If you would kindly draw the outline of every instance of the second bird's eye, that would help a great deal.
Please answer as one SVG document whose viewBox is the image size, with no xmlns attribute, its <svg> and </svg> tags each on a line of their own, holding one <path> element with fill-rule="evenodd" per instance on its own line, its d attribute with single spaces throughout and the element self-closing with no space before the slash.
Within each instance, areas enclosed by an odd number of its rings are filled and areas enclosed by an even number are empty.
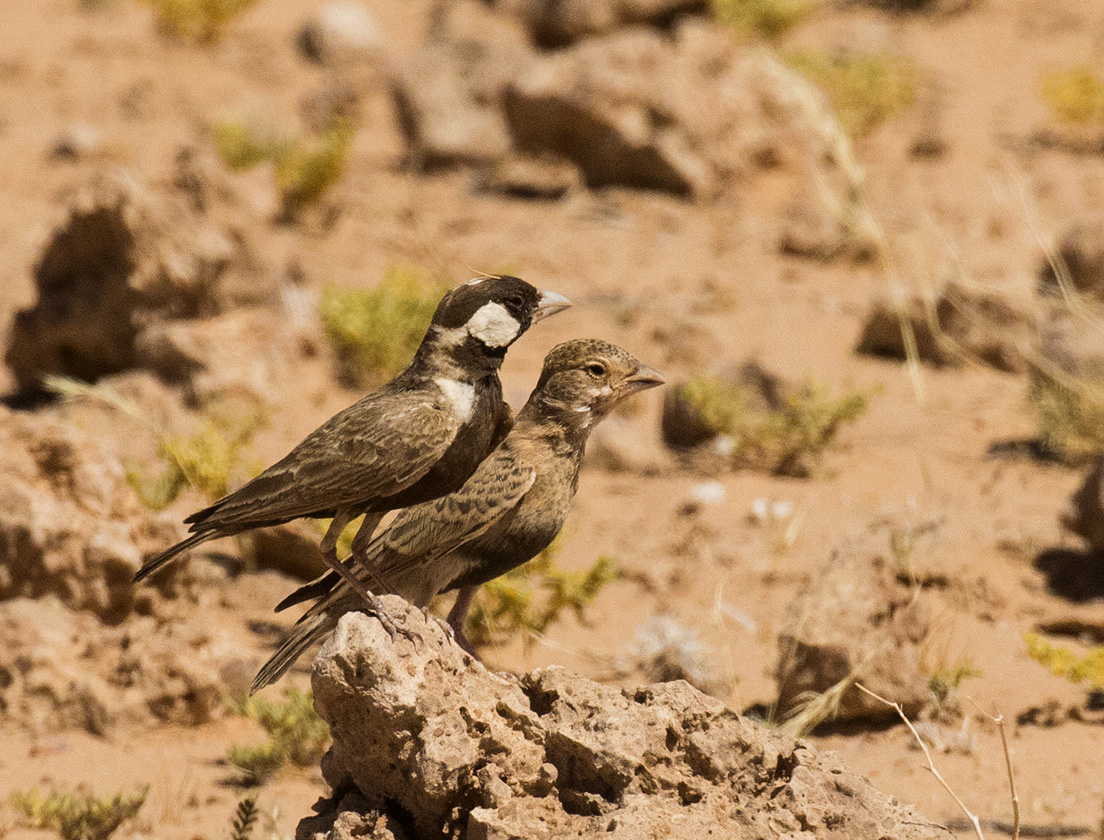
<svg viewBox="0 0 1104 840">
<path fill-rule="evenodd" d="M 593 376 L 600 377 L 606 373 L 606 369 L 604 365 L 600 363 L 591 363 L 586 366 L 586 371 Z"/>
<path fill-rule="evenodd" d="M 506 298 L 506 302 L 509 307 L 518 310 L 522 309 L 524 305 L 524 302 L 521 296 L 515 294 Z"/>
</svg>

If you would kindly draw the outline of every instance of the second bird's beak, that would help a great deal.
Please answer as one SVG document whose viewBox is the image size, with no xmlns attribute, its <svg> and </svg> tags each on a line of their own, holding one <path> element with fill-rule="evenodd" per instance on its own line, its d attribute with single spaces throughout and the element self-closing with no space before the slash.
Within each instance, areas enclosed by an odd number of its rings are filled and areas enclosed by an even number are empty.
<svg viewBox="0 0 1104 840">
<path fill-rule="evenodd" d="M 572 306 L 571 300 L 560 294 L 549 290 L 539 290 L 538 304 L 532 316 L 532 322 L 534 323 L 563 311 Z"/>
<path fill-rule="evenodd" d="M 641 364 L 634 373 L 626 377 L 623 381 L 623 387 L 626 393 L 633 393 L 645 390 L 665 384 L 665 378 L 659 373 L 653 369 Z"/>
</svg>

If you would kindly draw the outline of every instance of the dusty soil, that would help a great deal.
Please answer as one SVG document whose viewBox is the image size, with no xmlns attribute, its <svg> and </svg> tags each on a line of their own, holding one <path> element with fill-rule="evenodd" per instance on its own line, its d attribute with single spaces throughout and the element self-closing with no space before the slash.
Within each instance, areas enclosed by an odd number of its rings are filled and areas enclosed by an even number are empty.
<svg viewBox="0 0 1104 840">
<path fill-rule="evenodd" d="M 1024 459 L 990 457 L 991 444 L 1032 436 L 1024 378 L 973 367 L 910 372 L 900 364 L 857 357 L 852 351 L 869 301 L 895 286 L 930 289 L 952 275 L 1009 286 L 1034 281 L 1045 242 L 1104 197 L 1104 157 L 1040 149 L 1029 141 L 1047 117 L 1037 95 L 1041 70 L 1090 57 L 1104 32 L 1104 18 L 1094 0 L 990 0 L 951 18 L 826 8 L 790 36 L 794 46 L 856 43 L 909 55 L 926 70 L 932 84 L 922 103 L 858 143 L 872 211 L 886 233 L 892 267 L 811 261 L 777 254 L 780 197 L 769 174 L 735 196 L 704 204 L 628 189 L 577 194 L 556 202 L 530 202 L 475 193 L 468 172 L 415 175 L 401 168 L 403 146 L 381 80 L 366 95 L 348 172 L 333 197 L 341 212 L 332 227 L 255 224 L 256 239 L 278 270 L 294 262 L 310 284 L 374 285 L 389 264 L 417 264 L 457 279 L 504 268 L 574 299 L 571 313 L 539 326 L 511 351 L 503 373 L 510 401 L 522 402 L 549 347 L 569 337 L 597 335 L 622 344 L 675 380 L 705 366 L 754 355 L 787 377 L 811 377 L 837 393 L 876 386 L 882 390 L 816 479 L 796 481 L 747 472 L 723 474 L 724 501 L 687 514 L 684 502 L 705 476 L 679 470 L 649 476 L 586 469 L 559 560 L 577 568 L 610 554 L 628 575 L 602 592 L 585 626 L 565 621 L 541 639 L 487 651 L 488 665 L 513 671 L 556 662 L 601 678 L 647 618 L 666 613 L 699 632 L 734 709 L 772 702 L 776 631 L 785 605 L 840 539 L 878 519 L 943 523 L 926 562 L 950 581 L 938 599 L 929 661 L 933 670 L 969 658 L 983 673 L 962 688 L 985 710 L 998 710 L 1012 721 L 1010 743 L 1025 822 L 1096 827 L 1104 804 L 1104 725 L 1065 721 L 1049 727 L 1013 723 L 1032 706 L 1083 704 L 1084 694 L 1028 660 L 1021 636 L 1041 622 L 1071 616 L 1104 623 L 1102 603 L 1074 604 L 1050 593 L 1034 561 L 1041 551 L 1067 544 L 1057 516 L 1081 478 L 1077 472 Z M 303 62 L 293 44 L 307 9 L 295 0 L 262 0 L 233 25 L 224 41 L 204 49 L 159 38 L 146 5 L 119 0 L 83 12 L 76 0 L 0 4 L 0 325 L 34 300 L 31 268 L 48 234 L 60 221 L 62 196 L 107 160 L 164 178 L 181 143 L 202 141 L 203 121 L 229 113 L 256 114 L 294 129 L 300 99 L 327 86 L 327 71 Z M 230 717 L 200 728 L 127 730 L 105 740 L 74 732 L 32 736 L 15 727 L 0 736 L 0 796 L 36 785 L 85 783 L 104 792 L 148 782 L 152 793 L 140 819 L 117 835 L 187 838 L 225 836 L 239 791 L 222 761 L 228 743 L 255 737 L 251 725 Z M 945 822 L 961 817 L 900 726 L 812 736 L 881 788 Z M 259 463 L 272 461 L 355 395 L 337 386 L 327 365 L 317 361 L 299 371 L 249 455 Z M 986 819 L 1009 819 L 1011 808 L 997 731 L 966 705 L 972 751 L 937 755 L 940 770 L 970 807 Z M 325 787 L 318 772 L 289 771 L 260 790 L 261 810 L 274 816 L 265 833 L 286 837 Z M 211 622 L 269 622 L 269 590 L 243 575 L 210 610 Z M 422 39 L 429 3 L 370 2 L 390 50 Z M 775 534 L 747 520 L 753 501 L 763 497 L 794 502 L 800 524 L 793 544 L 777 549 Z M 78 123 L 93 126 L 103 139 L 94 159 L 63 162 L 49 158 L 56 137 Z M 150 455 L 154 444 L 124 424 L 84 413 L 81 422 L 119 439 L 120 452 Z M 910 157 L 912 140 L 934 129 L 948 145 L 937 159 Z M 658 439 L 659 394 L 645 397 L 649 434 Z M 271 635 L 255 634 L 258 663 L 272 644 Z M 187 495 L 173 509 L 183 517 L 200 499 Z M 309 661 L 292 677 L 304 685 Z M 0 391 L 13 382 L 0 370 Z"/>
</svg>

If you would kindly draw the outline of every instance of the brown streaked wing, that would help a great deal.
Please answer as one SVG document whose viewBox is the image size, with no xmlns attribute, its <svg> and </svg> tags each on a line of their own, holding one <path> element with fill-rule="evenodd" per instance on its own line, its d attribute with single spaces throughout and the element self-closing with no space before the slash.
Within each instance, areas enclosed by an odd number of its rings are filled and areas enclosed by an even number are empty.
<svg viewBox="0 0 1104 840">
<path fill-rule="evenodd" d="M 459 425 L 452 413 L 438 408 L 431 399 L 417 400 L 401 394 L 378 394 L 378 399 L 351 407 L 360 411 L 340 414 L 307 438 L 286 457 L 213 506 L 210 515 L 202 520 L 203 527 L 240 526 L 253 522 L 297 517 L 344 507 L 353 507 L 396 494 L 415 483 L 441 458 L 455 438 Z"/>
</svg>

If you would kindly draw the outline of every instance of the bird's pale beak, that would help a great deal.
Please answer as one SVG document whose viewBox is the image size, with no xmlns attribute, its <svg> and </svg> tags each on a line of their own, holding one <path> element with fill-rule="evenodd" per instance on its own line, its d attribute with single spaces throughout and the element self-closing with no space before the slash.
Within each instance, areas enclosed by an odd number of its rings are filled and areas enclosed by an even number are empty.
<svg viewBox="0 0 1104 840">
<path fill-rule="evenodd" d="M 623 380 L 623 386 L 627 393 L 633 393 L 645 390 L 665 384 L 665 379 L 660 373 L 649 367 L 640 365 L 634 373 L 630 375 Z"/>
<path fill-rule="evenodd" d="M 549 290 L 539 290 L 538 304 L 532 316 L 533 323 L 561 312 L 572 306 L 571 300 L 560 294 Z"/>
</svg>

